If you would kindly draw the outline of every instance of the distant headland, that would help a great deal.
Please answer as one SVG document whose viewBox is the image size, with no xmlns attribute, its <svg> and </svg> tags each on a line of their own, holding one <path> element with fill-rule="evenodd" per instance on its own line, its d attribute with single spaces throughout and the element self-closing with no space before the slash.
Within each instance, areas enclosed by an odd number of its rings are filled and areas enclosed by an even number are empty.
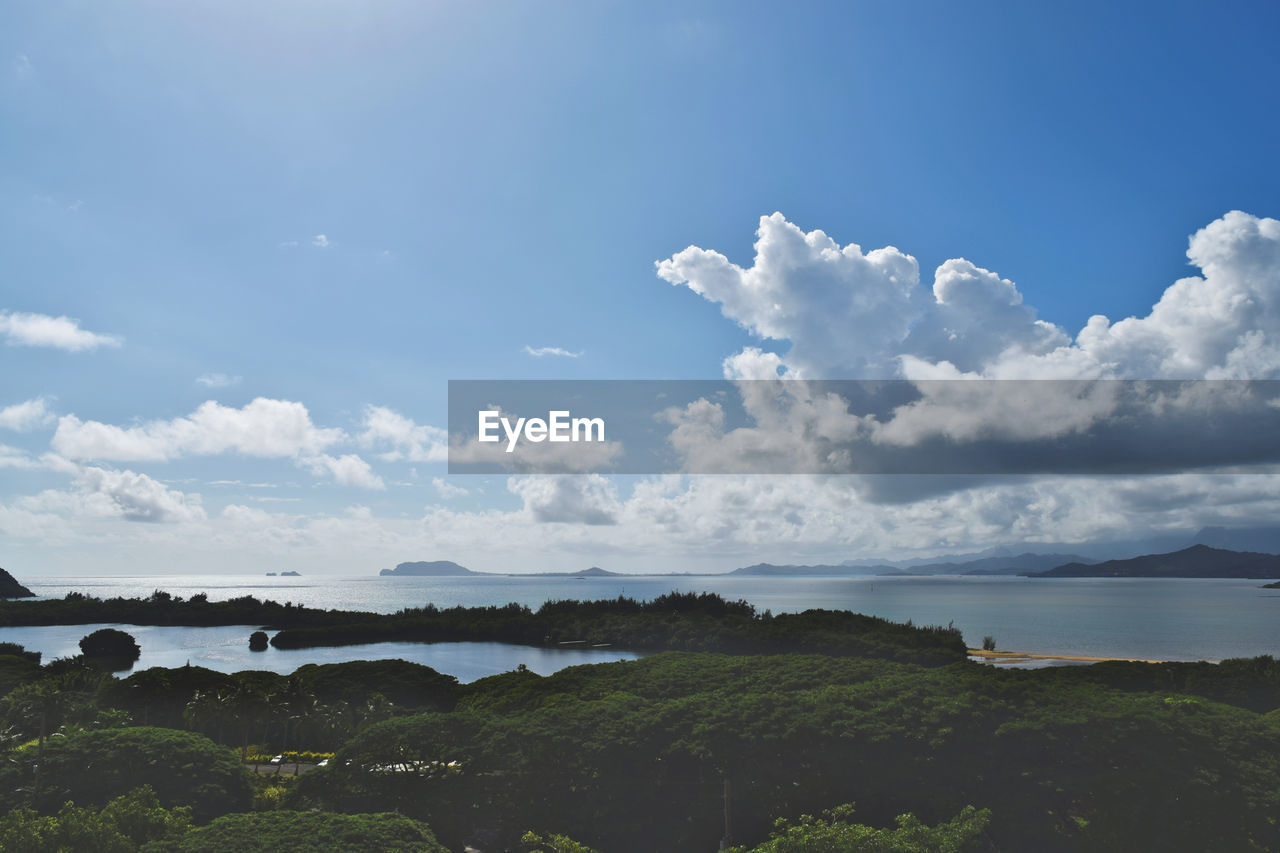
<svg viewBox="0 0 1280 853">
<path fill-rule="evenodd" d="M 21 598 L 34 597 L 35 594 L 16 580 L 11 574 L 2 568 L 0 568 L 0 598 Z"/>
<path fill-rule="evenodd" d="M 1232 551 L 1201 545 L 1196 545 L 1182 550 L 1165 554 L 1146 555 L 1124 560 L 1111 560 L 1092 564 L 1068 563 L 1043 572 L 1027 573 L 1028 577 L 1045 578 L 1095 578 L 1116 577 L 1139 578 L 1224 578 L 1271 579 L 1280 577 L 1280 555 Z"/>
</svg>

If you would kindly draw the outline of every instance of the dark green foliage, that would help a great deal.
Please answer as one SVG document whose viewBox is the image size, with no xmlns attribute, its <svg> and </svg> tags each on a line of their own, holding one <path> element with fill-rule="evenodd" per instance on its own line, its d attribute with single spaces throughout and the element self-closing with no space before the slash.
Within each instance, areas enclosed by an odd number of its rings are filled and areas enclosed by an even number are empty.
<svg viewBox="0 0 1280 853">
<path fill-rule="evenodd" d="M 95 853 L 133 853 L 141 844 L 180 836 L 191 828 L 191 808 L 164 809 L 151 786 L 144 786 L 109 801 L 101 810 L 78 807 L 68 801 L 56 815 L 42 815 L 29 808 L 14 809 L 0 818 L 0 849 L 12 853 L 76 853 L 89 850 Z"/>
<path fill-rule="evenodd" d="M 459 692 L 457 677 L 442 674 L 425 665 L 394 659 L 390 660 L 358 661 L 323 665 L 309 664 L 297 669 L 292 676 L 321 703 L 343 701 L 354 704 L 367 702 L 375 693 L 398 705 L 407 708 L 430 710 L 449 710 L 456 703 Z"/>
<path fill-rule="evenodd" d="M 947 820 L 973 802 L 990 807 L 992 841 L 1003 850 L 1276 849 L 1280 843 L 1272 817 L 1280 806 L 1280 727 L 1249 711 L 1177 694 L 1124 692 L 1086 683 L 1070 683 L 1048 672 L 1004 672 L 972 664 L 929 669 L 881 661 L 809 656 L 733 657 L 671 653 L 635 662 L 571 668 L 548 678 L 517 672 L 471 684 L 455 712 L 392 719 L 361 732 L 325 769 L 303 777 L 288 799 L 291 803 L 359 811 L 391 807 L 429 822 L 449 845 L 476 840 L 477 827 L 494 833 L 479 847 L 513 845 L 530 825 L 552 827 L 603 851 L 713 850 L 721 832 L 721 791 L 724 778 L 733 782 L 736 838 L 764 839 L 772 816 L 815 814 L 832 802 L 857 801 L 868 825 L 885 826 L 907 811 L 930 823 Z"/>
<path fill-rule="evenodd" d="M 1091 683 L 1128 691 L 1159 691 L 1198 696 L 1260 712 L 1280 708 L 1280 661 L 1268 655 L 1254 658 L 1225 660 L 1220 663 L 1194 662 L 1145 663 L 1118 661 L 1103 662 L 1087 666 L 1054 668 L 1037 672 L 1033 677 L 1044 682 L 1072 684 Z"/>
<path fill-rule="evenodd" d="M 251 651 L 265 651 L 269 646 L 269 638 L 266 632 L 262 631 L 255 631 L 250 635 L 249 642 L 249 647 Z"/>
<path fill-rule="evenodd" d="M 830 810 L 819 817 L 805 815 L 795 822 L 779 820 L 769 840 L 749 849 L 742 847 L 729 848 L 730 853 L 882 853 L 956 853 L 968 849 L 978 849 L 978 841 L 990 817 L 989 811 L 967 807 L 951 820 L 932 827 L 923 824 L 911 814 L 899 816 L 894 829 L 873 828 L 853 821 L 854 807 L 850 804 Z"/>
<path fill-rule="evenodd" d="M 428 826 L 403 816 L 394 814 L 332 814 L 315 812 L 273 811 L 268 812 L 226 815 L 173 841 L 146 845 L 145 853 L 303 853 L 322 851 L 330 853 L 449 853 L 437 842 Z"/>
<path fill-rule="evenodd" d="M 587 602 L 549 601 L 537 611 L 515 604 L 498 607 L 437 609 L 432 606 L 341 626 L 287 629 L 273 636 L 272 645 L 285 649 L 395 641 L 436 642 L 466 640 L 492 640 L 533 645 L 554 645 L 569 642 L 642 650 L 714 651 L 741 654 L 804 652 L 881 658 L 936 665 L 962 661 L 968 653 L 959 632 L 950 628 L 920 628 L 844 611 L 811 610 L 798 614 L 757 614 L 747 602 L 728 602 L 714 594 L 670 593 L 646 603 L 627 598 Z"/>
<path fill-rule="evenodd" d="M 132 673 L 128 677 L 108 685 L 103 702 L 128 711 L 139 724 L 184 728 L 184 710 L 197 692 L 212 692 L 228 688 L 236 682 L 234 676 L 199 667 L 188 666 L 173 668 L 156 667 Z"/>
<path fill-rule="evenodd" d="M 140 648 L 134 638 L 126 632 L 111 628 L 103 628 L 88 634 L 80 640 L 79 646 L 83 655 L 88 659 L 119 664 L 121 669 L 126 668 L 140 657 Z"/>
<path fill-rule="evenodd" d="M 101 805 L 142 785 L 152 785 L 164 807 L 191 805 L 198 820 L 250 807 L 252 796 L 249 775 L 230 751 L 197 734 L 161 728 L 136 727 L 85 731 L 47 741 L 42 761 L 32 747 L 20 751 L 13 760 L 0 766 L 0 808 L 31 806 L 43 813 L 50 813 L 70 799 L 79 805 Z"/>
<path fill-rule="evenodd" d="M 42 673 L 38 660 L 33 661 L 27 656 L 19 657 L 4 653 L 0 658 L 0 697 L 6 695 L 15 688 L 38 679 Z"/>
<path fill-rule="evenodd" d="M 42 653 L 38 651 L 28 651 L 20 644 L 9 642 L 0 642 L 0 656 L 11 656 L 23 658 L 38 665 L 41 661 Z"/>
</svg>

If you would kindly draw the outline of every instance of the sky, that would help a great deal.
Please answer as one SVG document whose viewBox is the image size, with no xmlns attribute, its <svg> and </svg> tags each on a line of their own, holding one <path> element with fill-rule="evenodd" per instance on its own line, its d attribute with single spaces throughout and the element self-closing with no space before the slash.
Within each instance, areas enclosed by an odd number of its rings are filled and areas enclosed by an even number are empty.
<svg viewBox="0 0 1280 853">
<path fill-rule="evenodd" d="M 1279 9 L 1271 3 L 860 3 L 70 2 L 19 0 L 0 11 L 0 564 L 18 576 L 281 571 L 362 575 L 405 560 L 447 559 L 488 571 L 728 569 L 765 560 L 793 563 L 982 549 L 990 545 L 1120 540 L 1155 532 L 1268 523 L 1280 509 L 1280 486 L 1269 476 L 1190 471 L 1145 478 L 1027 477 L 923 488 L 856 477 L 449 476 L 444 464 L 449 379 L 990 378 L 1277 378 L 1280 374 Z"/>
</svg>

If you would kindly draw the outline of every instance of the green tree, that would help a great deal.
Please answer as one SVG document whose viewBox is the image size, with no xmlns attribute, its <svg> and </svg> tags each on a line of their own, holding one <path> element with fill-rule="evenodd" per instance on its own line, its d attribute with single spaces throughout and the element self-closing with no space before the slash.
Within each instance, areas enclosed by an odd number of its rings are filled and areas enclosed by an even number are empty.
<svg viewBox="0 0 1280 853">
<path fill-rule="evenodd" d="M 227 815 L 174 840 L 146 845 L 144 853 L 206 853 L 210 851 L 229 853 L 310 853 L 320 850 L 330 853 L 448 853 L 447 849 L 439 844 L 426 824 L 395 814 L 343 814 L 279 810 L 275 811 Z"/>
<path fill-rule="evenodd" d="M 169 729 L 135 727 L 86 731 L 48 740 L 42 759 L 29 749 L 16 751 L 15 759 L 0 766 L 0 807 L 30 806 L 43 813 L 50 813 L 69 799 L 83 806 L 100 805 L 144 785 L 152 785 L 164 807 L 191 805 L 197 818 L 207 819 L 224 813 L 250 807 L 252 796 L 250 775 L 230 751 L 197 734 Z M 36 771 L 41 775 L 38 788 L 33 783 Z"/>
</svg>

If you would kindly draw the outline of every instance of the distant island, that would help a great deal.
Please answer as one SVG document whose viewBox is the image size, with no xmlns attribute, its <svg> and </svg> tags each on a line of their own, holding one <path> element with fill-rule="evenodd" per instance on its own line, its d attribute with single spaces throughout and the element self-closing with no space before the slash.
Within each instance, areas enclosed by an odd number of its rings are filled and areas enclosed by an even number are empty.
<svg viewBox="0 0 1280 853">
<path fill-rule="evenodd" d="M 11 574 L 2 568 L 0 568 L 0 598 L 22 598 L 33 597 L 36 595 L 16 580 Z"/>
<path fill-rule="evenodd" d="M 609 571 L 599 567 L 594 567 L 574 572 L 558 572 L 524 573 L 514 575 L 486 572 L 479 572 L 468 569 L 452 561 L 432 561 L 402 562 L 393 569 L 384 569 L 379 572 L 379 576 L 447 577 L 452 576 L 490 576 L 494 577 L 507 576 L 537 577 L 590 578 L 607 577 L 625 577 L 626 575 Z"/>
<path fill-rule="evenodd" d="M 759 563 L 724 572 L 690 573 L 686 572 L 646 573 L 640 576 L 657 577 L 894 577 L 943 575 L 992 576 L 1017 576 L 1047 578 L 1133 577 L 1172 578 L 1280 578 L 1280 555 L 1222 549 L 1197 544 L 1179 551 L 1100 562 L 1078 554 L 1066 553 L 1040 553 L 1000 554 L 972 559 L 903 565 L 846 562 L 836 565 L 825 564 L 807 565 Z M 638 575 L 610 571 L 597 566 L 572 572 L 483 572 L 470 570 L 452 561 L 402 562 L 392 569 L 382 569 L 378 574 L 389 577 L 458 577 L 463 576 L 577 578 L 626 578 Z M 281 575 L 297 576 L 297 572 L 285 572 Z"/>
<path fill-rule="evenodd" d="M 451 561 L 419 561 L 415 562 L 402 562 L 393 569 L 384 569 L 380 571 L 379 576 L 469 576 L 483 573 L 474 572 Z"/>
<path fill-rule="evenodd" d="M 1088 578 L 1111 577 L 1154 578 L 1242 578 L 1261 579 L 1280 578 L 1280 556 L 1253 552 L 1240 552 L 1214 548 L 1204 545 L 1195 545 L 1182 550 L 1165 554 L 1146 555 L 1124 560 L 1113 560 L 1091 564 L 1076 562 L 1061 565 L 1047 571 L 1026 573 L 1029 578 Z"/>
<path fill-rule="evenodd" d="M 296 571 L 284 571 L 280 573 L 280 577 L 299 577 L 302 575 Z"/>
<path fill-rule="evenodd" d="M 778 577 L 782 576 L 843 577 L 872 575 L 881 576 L 956 575 L 1016 575 L 1047 570 L 1068 563 L 1093 564 L 1094 560 L 1075 554 L 1037 554 L 1028 552 L 1017 555 L 1002 555 L 969 560 L 919 564 L 903 567 L 890 564 L 780 565 L 761 563 L 733 570 L 728 575 Z"/>
<path fill-rule="evenodd" d="M 563 577 L 576 578 L 611 577 L 626 577 L 626 575 L 620 573 L 609 571 L 599 567 L 592 567 L 587 569 L 575 572 L 551 572 L 535 573 L 530 576 L 545 577 Z"/>
</svg>

